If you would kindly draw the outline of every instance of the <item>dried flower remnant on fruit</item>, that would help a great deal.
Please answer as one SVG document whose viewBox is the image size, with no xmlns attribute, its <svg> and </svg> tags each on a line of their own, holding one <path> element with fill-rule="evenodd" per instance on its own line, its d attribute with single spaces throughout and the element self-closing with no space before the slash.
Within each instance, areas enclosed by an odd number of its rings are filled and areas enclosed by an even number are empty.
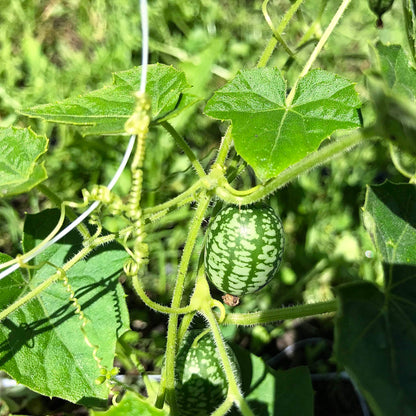
<svg viewBox="0 0 416 416">
<path fill-rule="evenodd" d="M 230 295 L 232 294 L 227 294 L 222 296 L 223 302 L 227 305 L 231 307 L 233 307 L 237 306 L 240 302 L 240 298 L 238 296 Z"/>
</svg>

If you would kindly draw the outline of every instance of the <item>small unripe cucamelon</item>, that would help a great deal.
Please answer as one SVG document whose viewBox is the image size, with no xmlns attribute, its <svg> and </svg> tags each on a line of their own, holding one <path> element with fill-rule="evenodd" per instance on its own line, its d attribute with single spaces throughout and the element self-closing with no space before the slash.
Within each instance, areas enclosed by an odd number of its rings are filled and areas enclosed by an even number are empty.
<svg viewBox="0 0 416 416">
<path fill-rule="evenodd" d="M 228 383 L 219 356 L 217 352 L 215 343 L 210 333 L 206 334 L 199 339 L 195 346 L 193 343 L 196 337 L 201 334 L 201 330 L 190 330 L 186 335 L 179 349 L 176 362 L 175 373 L 175 389 L 178 409 L 181 416 L 208 416 L 225 400 L 228 389 Z M 229 350 L 229 355 L 236 369 L 238 367 L 237 361 L 233 353 Z"/>
<path fill-rule="evenodd" d="M 205 249 L 205 271 L 208 277 L 215 286 L 225 293 L 237 296 L 255 292 L 265 286 L 275 275 L 280 265 L 283 253 L 284 241 L 284 234 L 281 220 L 270 206 L 260 205 L 262 206 L 247 206 L 243 207 L 229 206 L 221 210 L 214 219 L 208 231 Z"/>
<path fill-rule="evenodd" d="M 392 7 L 394 0 L 368 0 L 369 6 L 373 13 L 377 16 L 377 20 L 376 25 L 379 29 L 383 27 L 382 15 L 388 11 Z"/>
<path fill-rule="evenodd" d="M 376 14 L 379 18 L 393 6 L 394 0 L 368 0 L 370 9 Z"/>
</svg>

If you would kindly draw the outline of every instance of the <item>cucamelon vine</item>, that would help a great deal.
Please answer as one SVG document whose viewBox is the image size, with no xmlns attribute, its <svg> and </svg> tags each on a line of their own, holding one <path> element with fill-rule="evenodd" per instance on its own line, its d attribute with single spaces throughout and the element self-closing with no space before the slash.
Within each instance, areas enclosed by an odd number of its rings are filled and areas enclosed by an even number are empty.
<svg viewBox="0 0 416 416">
<path fill-rule="evenodd" d="M 284 241 L 284 233 L 281 221 L 272 208 L 264 205 L 256 206 L 229 206 L 221 210 L 212 222 L 208 231 L 205 248 L 205 270 L 208 277 L 215 286 L 225 293 L 237 296 L 255 292 L 265 286 L 275 275 L 280 265 L 283 253 Z"/>
</svg>

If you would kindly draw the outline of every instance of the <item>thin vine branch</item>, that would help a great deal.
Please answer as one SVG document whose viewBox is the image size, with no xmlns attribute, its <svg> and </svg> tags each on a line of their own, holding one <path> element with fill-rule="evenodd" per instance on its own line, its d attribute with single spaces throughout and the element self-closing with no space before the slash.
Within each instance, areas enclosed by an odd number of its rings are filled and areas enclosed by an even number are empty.
<svg viewBox="0 0 416 416">
<path fill-rule="evenodd" d="M 333 31 L 338 23 L 349 4 L 350 4 L 351 0 L 344 0 L 333 17 L 330 23 L 324 32 L 322 36 L 309 58 L 303 69 L 299 75 L 294 85 L 286 99 L 286 103 L 287 107 L 290 107 L 296 94 L 297 86 L 301 78 L 302 78 L 307 74 Z"/>
<path fill-rule="evenodd" d="M 323 314 L 337 312 L 337 300 L 332 300 L 330 301 L 322 302 L 311 304 L 307 304 L 269 310 L 250 313 L 232 314 L 228 314 L 222 324 L 225 325 L 251 325 L 264 324 L 283 320 L 292 319 Z"/>
<path fill-rule="evenodd" d="M 155 220 L 164 215 L 171 209 L 175 207 L 180 207 L 188 203 L 195 201 L 196 197 L 195 196 L 196 192 L 203 186 L 201 180 L 197 180 L 194 184 L 181 194 L 176 197 L 169 200 L 161 204 L 156 205 L 152 207 L 145 208 L 143 211 L 143 215 L 145 219 L 149 219 L 151 221 Z"/>
<path fill-rule="evenodd" d="M 321 149 L 307 156 L 297 163 L 291 166 L 282 172 L 276 177 L 271 179 L 259 188 L 258 187 L 252 188 L 252 193 L 246 196 L 235 196 L 223 187 L 217 187 L 216 192 L 217 196 L 224 200 L 225 202 L 232 203 L 236 205 L 241 205 L 254 203 L 262 199 L 293 180 L 300 175 L 339 155 L 368 138 L 376 137 L 376 132 L 372 126 L 368 128 L 358 129 L 349 135 L 340 138 L 325 146 Z"/>
<path fill-rule="evenodd" d="M 171 124 L 165 121 L 160 124 L 168 131 L 168 133 L 172 136 L 179 148 L 181 148 L 191 162 L 195 170 L 200 178 L 207 176 L 202 166 L 192 150 L 188 144 L 183 137 L 179 135 L 179 134 L 176 130 Z"/>
<path fill-rule="evenodd" d="M 257 64 L 257 68 L 261 68 L 266 66 L 271 57 L 278 42 L 278 40 L 275 35 L 274 31 L 273 34 L 265 48 Z M 282 20 L 276 29 L 276 33 L 280 35 L 282 34 L 285 28 L 304 0 L 297 0 L 289 9 L 285 14 Z"/>
<path fill-rule="evenodd" d="M 247 404 L 240 390 L 238 381 L 237 381 L 234 369 L 229 356 L 217 321 L 215 315 L 211 309 L 205 306 L 201 311 L 207 320 L 210 326 L 213 337 L 217 347 L 217 351 L 221 360 L 226 378 L 228 383 L 228 392 L 227 396 L 233 399 L 242 412 L 244 416 L 255 416 Z"/>
<path fill-rule="evenodd" d="M 38 295 L 61 277 L 61 273 L 59 271 L 55 273 L 39 285 L 24 296 L 20 298 L 11 305 L 0 312 L 0 322 L 4 319 L 10 314 Z M 94 241 L 94 245 L 87 246 L 82 249 L 70 260 L 61 267 L 62 270 L 66 272 L 72 267 L 79 261 L 93 251 L 98 246 L 107 244 L 115 240 L 115 234 L 110 234 L 105 236 L 98 238 Z"/>
<path fill-rule="evenodd" d="M 171 306 L 173 308 L 178 308 L 180 305 L 185 285 L 185 280 L 191 257 L 202 222 L 209 204 L 210 199 L 203 190 L 198 200 L 198 206 L 194 216 L 191 222 L 189 232 L 182 255 L 177 275 Z M 174 394 L 174 367 L 177 343 L 178 315 L 169 315 L 168 331 L 165 360 L 165 365 L 156 405 L 161 407 L 166 392 L 169 397 L 169 402 L 173 412 L 175 412 L 175 406 L 176 402 Z"/>
</svg>

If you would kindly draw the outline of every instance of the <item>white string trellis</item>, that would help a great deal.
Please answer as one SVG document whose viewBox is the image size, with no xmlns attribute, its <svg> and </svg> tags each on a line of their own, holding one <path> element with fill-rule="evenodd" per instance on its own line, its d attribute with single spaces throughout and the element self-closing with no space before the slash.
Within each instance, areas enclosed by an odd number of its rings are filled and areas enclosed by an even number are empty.
<svg viewBox="0 0 416 416">
<path fill-rule="evenodd" d="M 9 267 L 0 273 L 0 280 L 4 278 L 21 267 L 21 263 L 26 263 L 38 255 L 50 246 L 60 240 L 88 217 L 99 205 L 101 201 L 95 201 L 78 217 L 49 241 L 38 249 L 33 251 L 29 256 L 22 258 L 22 262 L 13 264 L 13 265 Z M 142 46 L 141 69 L 141 75 L 139 91 L 143 94 L 145 93 L 146 87 L 148 65 L 149 37 L 148 17 L 147 8 L 147 0 L 140 0 L 141 29 L 142 33 Z M 127 147 L 122 160 L 115 174 L 107 186 L 110 191 L 113 188 L 119 179 L 127 164 L 134 147 L 136 136 L 132 135 L 129 140 Z"/>
</svg>

